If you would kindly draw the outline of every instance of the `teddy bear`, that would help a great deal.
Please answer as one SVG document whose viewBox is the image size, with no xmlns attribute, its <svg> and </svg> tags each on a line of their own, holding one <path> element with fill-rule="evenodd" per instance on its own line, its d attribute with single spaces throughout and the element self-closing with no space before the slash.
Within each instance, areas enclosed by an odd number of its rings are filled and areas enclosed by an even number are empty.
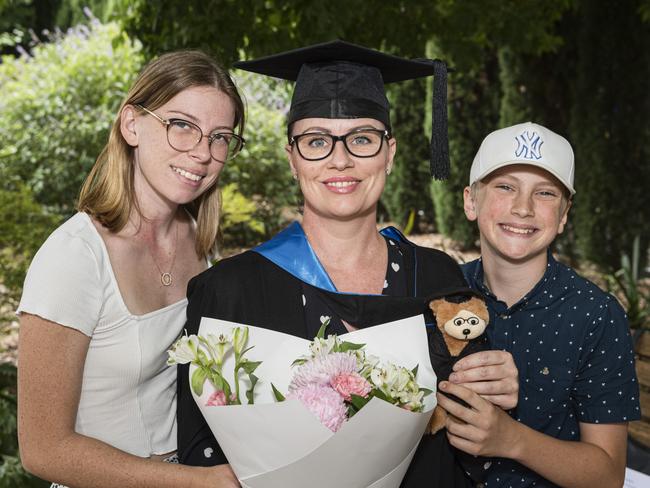
<svg viewBox="0 0 650 488">
<path fill-rule="evenodd" d="M 460 357 L 484 349 L 486 345 L 485 330 L 489 322 L 489 314 L 485 302 L 477 296 L 455 296 L 451 297 L 447 296 L 429 301 L 429 307 L 435 316 L 437 329 L 442 337 L 443 345 L 439 344 L 435 355 L 437 364 L 433 365 L 439 381 L 448 379 L 454 364 Z M 434 434 L 444 427 L 447 413 L 441 406 L 436 406 L 433 413 L 427 429 L 427 433 Z"/>
</svg>

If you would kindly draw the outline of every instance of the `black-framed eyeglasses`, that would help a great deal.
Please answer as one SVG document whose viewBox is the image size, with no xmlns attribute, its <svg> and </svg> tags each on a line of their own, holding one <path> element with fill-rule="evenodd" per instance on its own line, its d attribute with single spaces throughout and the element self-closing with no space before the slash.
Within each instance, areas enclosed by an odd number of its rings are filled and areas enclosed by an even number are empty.
<svg viewBox="0 0 650 488">
<path fill-rule="evenodd" d="M 193 149 L 199 144 L 203 137 L 207 137 L 210 153 L 212 158 L 220 162 L 224 162 L 232 159 L 239 154 L 245 143 L 244 138 L 231 132 L 214 132 L 207 136 L 204 135 L 201 128 L 192 122 L 183 119 L 177 118 L 164 119 L 142 105 L 134 105 L 153 117 L 166 126 L 168 144 L 174 149 L 178 151 L 189 151 Z"/>
<path fill-rule="evenodd" d="M 342 141 L 348 153 L 356 157 L 365 158 L 374 157 L 381 151 L 384 139 L 388 140 L 390 137 L 388 130 L 362 128 L 354 130 L 346 134 L 339 136 L 325 133 L 315 132 L 310 132 L 297 135 L 290 138 L 289 144 L 296 147 L 301 157 L 306 160 L 311 161 L 316 161 L 324 159 L 331 155 L 337 142 Z"/>
</svg>

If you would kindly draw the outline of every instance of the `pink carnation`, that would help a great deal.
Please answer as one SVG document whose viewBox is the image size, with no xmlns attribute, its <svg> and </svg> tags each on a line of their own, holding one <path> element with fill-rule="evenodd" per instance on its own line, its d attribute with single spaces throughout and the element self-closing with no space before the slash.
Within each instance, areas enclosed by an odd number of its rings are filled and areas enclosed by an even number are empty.
<svg viewBox="0 0 650 488">
<path fill-rule="evenodd" d="M 325 386 L 330 384 L 332 379 L 339 375 L 356 372 L 357 366 L 357 361 L 355 356 L 347 353 L 336 352 L 313 358 L 298 367 L 295 372 L 289 387 L 289 392 L 314 384 Z"/>
<path fill-rule="evenodd" d="M 227 405 L 225 392 L 221 390 L 217 390 L 211 394 L 207 401 L 205 405 L 208 406 L 222 406 Z"/>
<path fill-rule="evenodd" d="M 331 386 L 336 391 L 347 401 L 351 401 L 351 395 L 357 395 L 365 398 L 370 392 L 372 388 L 369 382 L 354 371 L 353 373 L 343 373 L 336 376 L 331 380 Z"/>
<path fill-rule="evenodd" d="M 296 389 L 287 395 L 285 399 L 299 399 L 307 408 L 307 409 L 319 419 L 321 423 L 334 432 L 338 430 L 346 419 L 347 409 L 341 396 L 330 387 L 315 384 L 311 384 L 304 387 Z"/>
</svg>

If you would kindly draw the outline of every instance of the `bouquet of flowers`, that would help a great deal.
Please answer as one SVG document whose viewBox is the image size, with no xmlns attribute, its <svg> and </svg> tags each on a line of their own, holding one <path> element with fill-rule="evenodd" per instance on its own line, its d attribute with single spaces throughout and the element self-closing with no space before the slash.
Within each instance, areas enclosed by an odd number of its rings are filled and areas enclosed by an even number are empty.
<svg viewBox="0 0 650 488">
<path fill-rule="evenodd" d="M 419 387 L 416 381 L 417 366 L 412 370 L 390 363 L 381 363 L 378 357 L 365 354 L 364 345 L 343 341 L 336 335 L 323 336 L 329 323 L 329 317 L 321 327 L 316 337 L 309 345 L 310 355 L 295 360 L 293 364 L 297 368 L 289 385 L 289 392 L 286 399 L 297 398 L 327 427 L 334 432 L 338 431 L 344 421 L 353 416 L 374 397 L 414 412 L 421 412 L 424 406 L 422 402 L 424 396 L 430 394 L 431 390 Z M 274 394 L 278 400 L 282 401 L 286 398 L 274 387 Z"/>
<path fill-rule="evenodd" d="M 355 414 L 374 397 L 414 412 L 421 412 L 424 406 L 422 402 L 424 396 L 433 391 L 419 386 L 416 381 L 417 366 L 412 370 L 390 363 L 381 363 L 379 357 L 365 354 L 364 345 L 343 341 L 336 335 L 324 336 L 329 322 L 329 317 L 323 323 L 316 337 L 309 345 L 310 355 L 296 359 L 291 366 L 298 366 L 289 385 L 289 393 L 286 397 L 272 385 L 274 395 L 278 401 L 296 398 L 328 428 L 334 432 L 338 431 L 343 422 Z M 243 356 L 255 346 L 246 347 L 249 335 L 249 327 L 234 327 L 231 334 L 182 336 L 168 352 L 168 365 L 191 363 L 196 366 L 191 378 L 191 388 L 196 395 L 201 396 L 205 382 L 209 381 L 214 389 L 204 406 L 241 405 L 240 392 L 240 371 L 248 375 L 249 389 L 245 392 L 249 404 L 254 404 L 254 391 L 258 378 L 253 373 L 262 362 L 249 360 Z M 234 353 L 234 391 L 223 373 L 223 365 L 226 354 Z"/>
<path fill-rule="evenodd" d="M 435 395 L 427 394 L 435 390 L 436 380 L 430 361 L 424 318 L 418 316 L 351 332 L 345 335 L 324 337 L 324 327 L 313 341 L 257 327 L 245 327 L 217 319 L 203 318 L 197 336 L 182 336 L 169 353 L 169 363 L 190 363 L 190 377 L 194 399 L 244 488 L 281 488 L 294 487 L 327 488 L 338 486 L 365 488 L 398 488 L 426 428 L 435 404 Z M 255 347 L 247 346 L 249 336 L 254 338 Z M 322 466 L 337 466 L 324 472 Z"/>
</svg>

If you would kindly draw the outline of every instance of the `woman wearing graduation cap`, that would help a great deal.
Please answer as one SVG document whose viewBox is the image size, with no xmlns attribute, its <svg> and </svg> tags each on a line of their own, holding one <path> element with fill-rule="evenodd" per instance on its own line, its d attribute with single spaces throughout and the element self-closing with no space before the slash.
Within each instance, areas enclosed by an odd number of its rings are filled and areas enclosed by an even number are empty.
<svg viewBox="0 0 650 488">
<path fill-rule="evenodd" d="M 432 168 L 436 177 L 444 177 L 447 164 L 446 119 L 446 69 L 443 62 L 403 59 L 340 41 L 334 41 L 235 65 L 239 68 L 296 81 L 288 122 L 288 142 L 286 149 L 292 174 L 299 183 L 305 201 L 302 225 L 294 223 L 269 241 L 252 250 L 220 262 L 191 281 L 188 290 L 188 334 L 197 333 L 201 317 L 212 317 L 275 330 L 312 340 L 325 317 L 332 318 L 327 332 L 342 334 L 359 327 L 365 327 L 413 315 L 397 297 L 426 297 L 447 289 L 466 285 L 458 264 L 441 251 L 415 246 L 394 229 L 376 232 L 377 205 L 398 146 L 392 132 L 384 83 L 432 75 L 436 84 Z M 464 358 L 454 380 L 506 409 L 517 403 L 517 372 L 509 353 L 488 351 Z M 190 391 L 187 366 L 180 366 L 178 385 L 179 457 L 182 463 L 200 465 L 228 463 L 196 406 Z M 403 487 L 472 485 L 441 431 L 436 436 L 425 435 L 403 481 Z M 476 443 L 490 433 L 493 404 L 484 400 L 476 432 Z"/>
</svg>

